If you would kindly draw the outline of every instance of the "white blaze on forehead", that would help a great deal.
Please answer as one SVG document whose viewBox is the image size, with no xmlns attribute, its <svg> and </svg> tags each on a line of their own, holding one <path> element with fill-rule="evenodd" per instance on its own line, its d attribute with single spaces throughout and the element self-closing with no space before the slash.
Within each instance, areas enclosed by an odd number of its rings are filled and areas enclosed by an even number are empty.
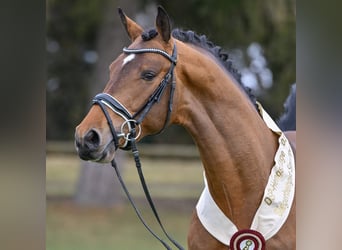
<svg viewBox="0 0 342 250">
<path fill-rule="evenodd" d="M 123 66 L 134 59 L 135 58 L 135 54 L 130 54 L 125 58 L 124 58 L 122 66 Z"/>
</svg>

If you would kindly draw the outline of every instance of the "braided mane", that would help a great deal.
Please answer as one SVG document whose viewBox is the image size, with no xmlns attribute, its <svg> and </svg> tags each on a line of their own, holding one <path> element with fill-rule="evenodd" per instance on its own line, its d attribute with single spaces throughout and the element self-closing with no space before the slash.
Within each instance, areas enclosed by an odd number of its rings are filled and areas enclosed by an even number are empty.
<svg viewBox="0 0 342 250">
<path fill-rule="evenodd" d="M 243 85 L 241 81 L 241 75 L 233 65 L 232 61 L 229 57 L 228 51 L 223 50 L 220 46 L 216 46 L 213 42 L 209 41 L 205 35 L 199 35 L 194 32 L 190 30 L 186 31 L 179 29 L 174 29 L 172 32 L 172 36 L 177 39 L 183 42 L 192 44 L 201 48 L 209 52 L 218 59 L 218 60 L 224 67 L 234 78 L 239 84 L 244 91 L 246 93 L 250 100 L 255 106 L 257 109 L 256 101 L 256 97 L 252 94 L 252 90 L 248 87 Z M 147 30 L 142 33 L 142 38 L 144 41 L 148 41 L 154 38 L 158 33 L 154 28 Z"/>
<path fill-rule="evenodd" d="M 174 29 L 172 32 L 172 36 L 177 39 L 183 42 L 192 44 L 206 50 L 212 54 L 236 80 L 245 92 L 253 104 L 256 105 L 256 97 L 252 94 L 252 90 L 248 87 L 244 86 L 241 80 L 241 75 L 233 65 L 232 61 L 229 57 L 228 51 L 223 50 L 220 46 L 216 46 L 213 42 L 209 41 L 205 35 L 199 35 L 194 32 L 190 30 L 186 31 L 179 29 Z"/>
</svg>

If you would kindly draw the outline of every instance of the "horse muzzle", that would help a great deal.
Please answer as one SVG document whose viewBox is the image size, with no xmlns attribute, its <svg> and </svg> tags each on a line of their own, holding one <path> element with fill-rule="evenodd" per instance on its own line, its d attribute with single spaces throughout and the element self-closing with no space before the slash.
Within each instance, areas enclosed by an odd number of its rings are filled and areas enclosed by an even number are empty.
<svg viewBox="0 0 342 250">
<path fill-rule="evenodd" d="M 81 124 L 76 127 L 75 138 L 75 146 L 81 159 L 99 162 L 109 162 L 114 159 L 115 151 L 119 148 L 125 150 L 130 150 L 132 140 L 137 140 L 140 136 L 142 131 L 141 126 L 132 116 L 126 108 L 117 100 L 108 94 L 103 93 L 95 96 L 93 102 L 94 109 L 91 109 Z M 119 127 L 115 126 L 111 116 L 109 114 L 110 110 L 123 120 Z M 95 107 L 99 107 L 103 111 L 99 113 Z M 105 120 L 103 120 L 102 114 L 100 118 L 99 116 L 101 113 L 105 116 Z"/>
<path fill-rule="evenodd" d="M 120 127 L 121 132 L 119 134 L 117 129 L 114 130 L 114 135 L 112 131 L 106 130 L 100 131 L 95 128 L 91 128 L 85 131 L 81 124 L 76 128 L 75 137 L 75 147 L 79 156 L 82 160 L 100 162 L 105 163 L 109 162 L 113 160 L 116 150 L 119 148 L 123 150 L 131 150 L 131 134 L 122 132 L 127 124 L 124 122 Z M 138 132 L 141 133 L 141 128 Z"/>
<path fill-rule="evenodd" d="M 83 160 L 99 162 L 110 162 L 114 157 L 116 149 L 115 145 L 113 143 L 113 139 L 109 136 L 105 136 L 100 133 L 95 129 L 91 129 L 85 133 L 81 133 L 81 131 L 76 127 L 75 140 L 75 146 L 79 156 Z"/>
</svg>

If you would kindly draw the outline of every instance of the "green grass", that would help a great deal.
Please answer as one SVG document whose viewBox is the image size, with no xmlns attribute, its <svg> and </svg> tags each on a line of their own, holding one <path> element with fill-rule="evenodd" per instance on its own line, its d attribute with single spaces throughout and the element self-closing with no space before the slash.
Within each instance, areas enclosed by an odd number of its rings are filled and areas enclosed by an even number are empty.
<svg viewBox="0 0 342 250">
<path fill-rule="evenodd" d="M 201 162 L 197 160 L 188 160 L 184 161 L 172 159 L 160 159 L 142 158 L 141 161 L 146 181 L 154 197 L 158 198 L 195 198 L 199 196 L 203 182 Z M 76 155 L 70 154 L 48 154 L 46 161 L 47 165 L 46 172 L 46 190 L 47 196 L 74 196 L 77 182 L 81 169 L 81 162 Z M 142 195 L 142 191 L 133 160 L 129 156 L 124 164 L 123 178 L 130 189 L 130 193 L 134 196 L 138 197 Z"/>
<path fill-rule="evenodd" d="M 75 191 L 76 184 L 80 173 L 80 169 L 81 165 L 77 155 L 69 154 L 48 154 L 46 160 L 46 192 L 48 196 L 70 196 L 74 195 Z"/>
<path fill-rule="evenodd" d="M 47 211 L 46 220 L 46 250 L 102 250 L 117 249 L 121 250 L 136 249 L 147 250 L 164 249 L 162 245 L 150 235 L 137 218 L 133 210 L 128 203 L 112 208 L 95 208 L 83 207 L 74 203 L 72 199 L 81 168 L 80 160 L 74 154 L 48 154 L 46 161 L 47 165 L 46 174 Z M 203 185 L 201 163 L 197 160 L 185 161 L 175 160 L 142 158 L 142 162 L 145 176 L 152 195 L 155 201 L 160 216 L 167 231 L 186 248 L 186 236 L 192 212 Z M 136 199 L 145 219 L 159 235 L 166 239 L 157 225 L 147 204 L 142 201 L 143 194 L 132 158 L 128 158 L 124 167 L 123 176 L 131 192 Z M 53 199 L 61 196 L 67 199 Z"/>
<path fill-rule="evenodd" d="M 47 205 L 47 220 L 46 249 L 51 250 L 75 250 L 79 249 L 86 250 L 92 250 L 97 249 L 101 250 L 118 249 L 122 250 L 129 249 L 144 249 L 148 250 L 157 249 L 163 249 L 163 247 L 152 237 L 138 220 L 132 210 L 129 206 L 123 206 L 119 208 L 85 208 L 79 207 L 73 204 L 63 203 L 51 203 Z M 190 215 L 189 211 L 180 213 L 179 211 L 166 210 L 160 211 L 164 225 L 172 236 L 184 246 L 186 246 L 186 238 Z M 153 220 L 150 211 L 143 209 L 144 216 L 160 236 L 163 236 L 155 223 L 151 223 Z"/>
</svg>

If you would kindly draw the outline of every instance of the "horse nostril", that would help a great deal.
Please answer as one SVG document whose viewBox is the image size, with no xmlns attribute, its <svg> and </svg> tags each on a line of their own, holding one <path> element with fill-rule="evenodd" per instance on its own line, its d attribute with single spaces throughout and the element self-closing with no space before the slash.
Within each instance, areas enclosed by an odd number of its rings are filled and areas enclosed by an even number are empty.
<svg viewBox="0 0 342 250">
<path fill-rule="evenodd" d="M 94 130 L 90 130 L 86 135 L 84 138 L 84 142 L 86 146 L 90 149 L 95 149 L 99 146 L 100 142 L 100 137 L 98 133 Z"/>
</svg>

